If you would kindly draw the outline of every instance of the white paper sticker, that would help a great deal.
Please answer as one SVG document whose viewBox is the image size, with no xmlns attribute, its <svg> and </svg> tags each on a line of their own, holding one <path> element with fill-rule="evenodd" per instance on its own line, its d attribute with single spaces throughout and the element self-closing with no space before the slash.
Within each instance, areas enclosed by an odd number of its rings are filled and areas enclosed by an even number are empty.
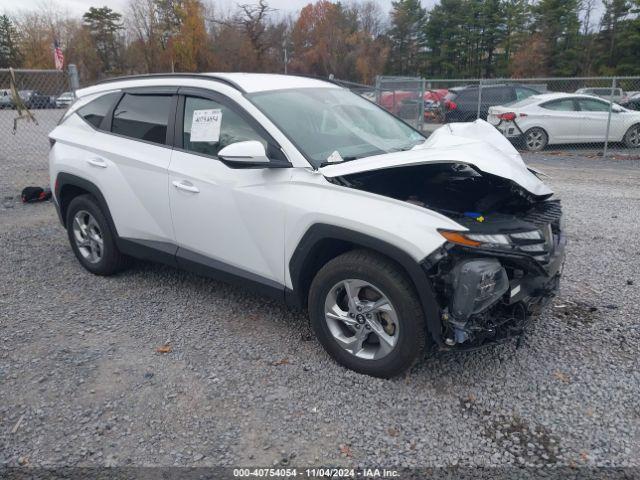
<svg viewBox="0 0 640 480">
<path fill-rule="evenodd" d="M 327 162 L 332 163 L 336 163 L 341 162 L 344 160 L 338 151 L 334 151 L 327 159 Z"/>
<path fill-rule="evenodd" d="M 220 129 L 222 118 L 222 111 L 219 109 L 208 109 L 206 110 L 195 110 L 193 113 L 191 129 L 190 142 L 219 142 Z"/>
</svg>

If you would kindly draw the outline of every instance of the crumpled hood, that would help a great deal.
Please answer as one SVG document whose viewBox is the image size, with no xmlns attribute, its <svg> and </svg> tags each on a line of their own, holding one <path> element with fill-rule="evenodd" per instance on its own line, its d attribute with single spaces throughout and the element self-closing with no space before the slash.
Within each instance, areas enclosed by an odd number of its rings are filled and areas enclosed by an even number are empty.
<svg viewBox="0 0 640 480">
<path fill-rule="evenodd" d="M 325 176 L 332 178 L 367 171 L 432 163 L 460 163 L 473 165 L 481 171 L 511 180 L 532 194 L 539 196 L 548 196 L 554 192 L 527 168 L 520 155 L 507 139 L 488 123 L 482 120 L 477 120 L 469 123 L 452 123 L 443 126 L 434 131 L 426 141 L 410 150 L 362 158 L 357 160 L 324 166 L 318 170 Z"/>
</svg>

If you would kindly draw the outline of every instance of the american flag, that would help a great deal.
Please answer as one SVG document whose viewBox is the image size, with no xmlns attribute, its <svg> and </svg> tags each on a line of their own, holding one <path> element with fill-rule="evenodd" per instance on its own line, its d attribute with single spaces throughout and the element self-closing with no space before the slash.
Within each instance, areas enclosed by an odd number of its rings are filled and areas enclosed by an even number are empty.
<svg viewBox="0 0 640 480">
<path fill-rule="evenodd" d="M 62 70 L 64 65 L 64 55 L 61 48 L 60 47 L 58 42 L 56 38 L 54 41 L 54 56 L 55 68 L 58 70 Z"/>
</svg>

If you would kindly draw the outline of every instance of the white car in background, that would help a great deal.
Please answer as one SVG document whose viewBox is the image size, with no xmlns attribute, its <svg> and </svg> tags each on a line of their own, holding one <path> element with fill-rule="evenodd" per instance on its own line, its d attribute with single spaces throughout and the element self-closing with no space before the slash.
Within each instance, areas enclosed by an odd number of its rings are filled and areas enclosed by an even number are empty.
<svg viewBox="0 0 640 480">
<path fill-rule="evenodd" d="M 531 151 L 540 151 L 550 144 L 568 144 L 604 142 L 607 135 L 607 126 L 610 109 L 611 117 L 608 140 L 614 142 L 623 142 L 627 148 L 640 148 L 640 112 L 627 109 L 621 106 L 593 96 L 561 93 L 548 93 L 550 94 L 535 95 L 515 103 L 489 108 L 487 121 L 493 125 L 509 139 L 522 141 L 526 148 Z"/>
</svg>

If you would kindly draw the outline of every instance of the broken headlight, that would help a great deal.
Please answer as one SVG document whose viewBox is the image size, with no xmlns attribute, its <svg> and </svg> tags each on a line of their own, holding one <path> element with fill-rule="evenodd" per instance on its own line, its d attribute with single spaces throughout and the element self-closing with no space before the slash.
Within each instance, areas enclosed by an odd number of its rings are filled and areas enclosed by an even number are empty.
<svg viewBox="0 0 640 480">
<path fill-rule="evenodd" d="M 456 244 L 473 247 L 505 247 L 511 245 L 511 240 L 508 235 L 502 234 L 476 234 L 467 232 L 451 231 L 440 230 L 439 233 L 449 241 Z"/>
</svg>

